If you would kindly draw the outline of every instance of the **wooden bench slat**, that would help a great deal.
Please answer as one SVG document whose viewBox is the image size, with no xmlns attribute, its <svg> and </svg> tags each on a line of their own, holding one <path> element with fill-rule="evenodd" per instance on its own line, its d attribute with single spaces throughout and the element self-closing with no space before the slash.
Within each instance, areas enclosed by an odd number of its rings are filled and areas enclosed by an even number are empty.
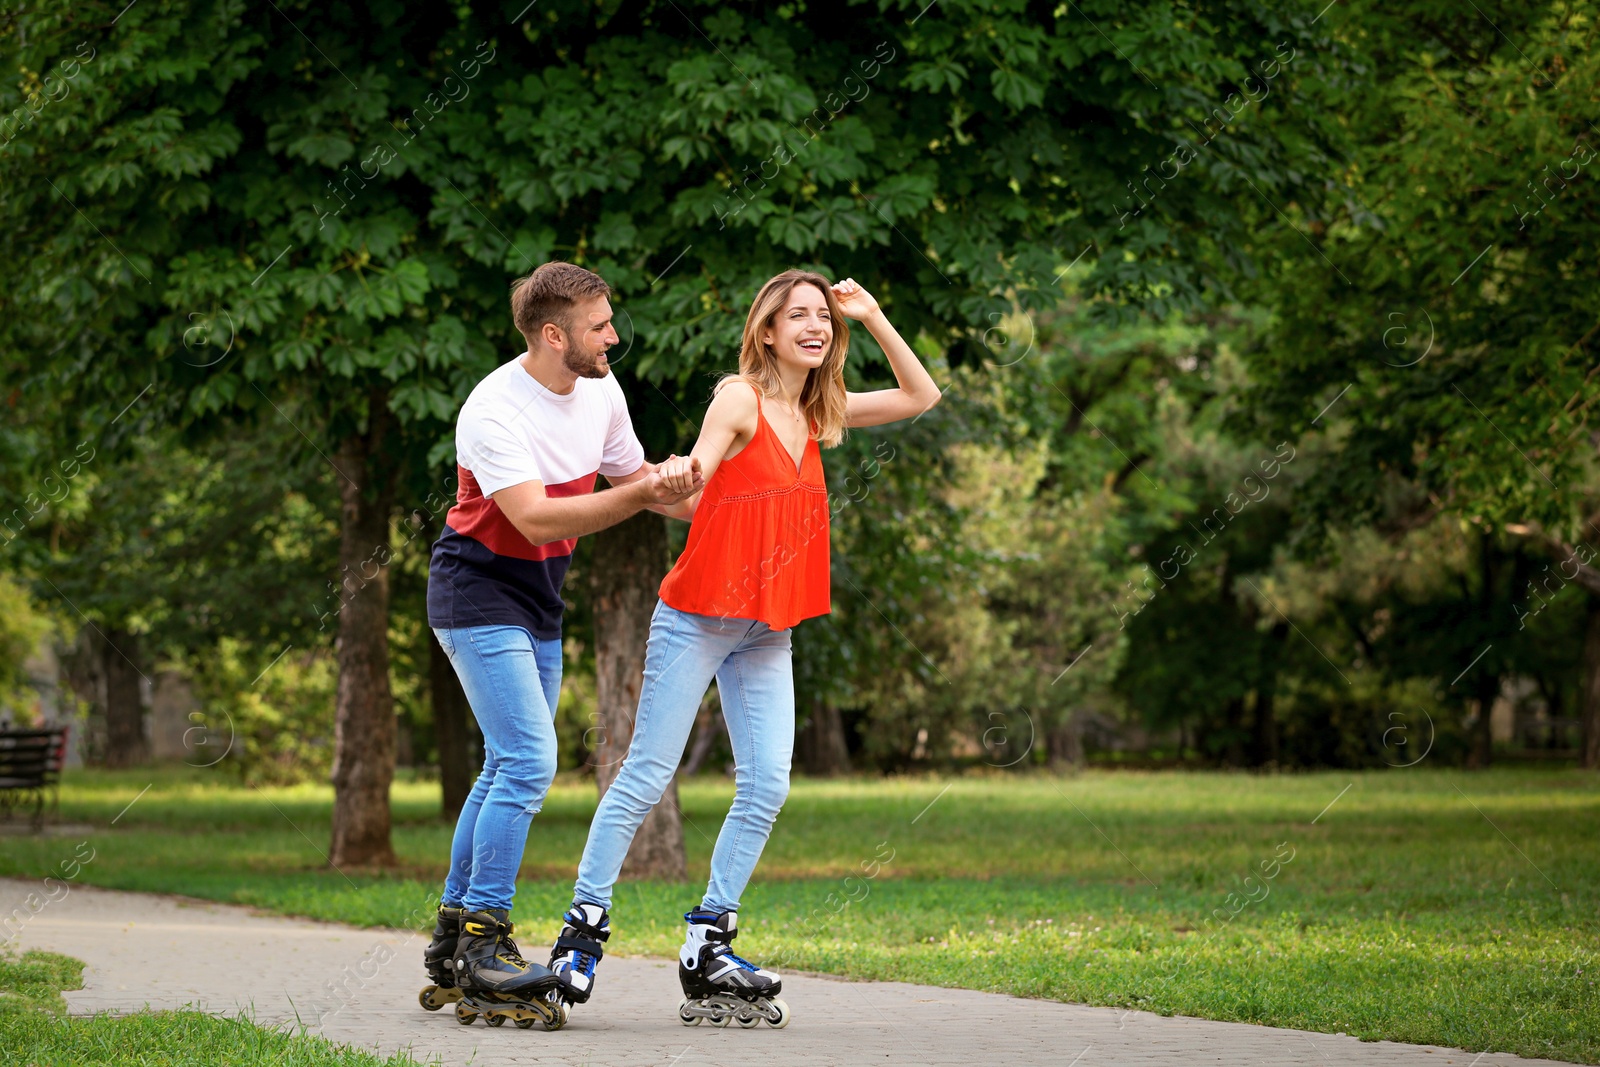
<svg viewBox="0 0 1600 1067">
<path fill-rule="evenodd" d="M 0 809 L 7 811 L 31 799 L 35 826 L 42 825 L 46 790 L 55 795 L 65 760 L 67 730 L 63 728 L 0 730 Z"/>
</svg>

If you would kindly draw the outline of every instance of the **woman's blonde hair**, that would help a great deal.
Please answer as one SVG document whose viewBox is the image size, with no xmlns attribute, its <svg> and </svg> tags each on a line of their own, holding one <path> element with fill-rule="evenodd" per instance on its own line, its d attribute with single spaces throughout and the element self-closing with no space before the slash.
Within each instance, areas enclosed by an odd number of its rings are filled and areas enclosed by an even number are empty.
<svg viewBox="0 0 1600 1067">
<path fill-rule="evenodd" d="M 739 361 L 739 372 L 718 383 L 718 390 L 729 380 L 744 379 L 766 397 L 781 396 L 776 354 L 761 340 L 761 334 L 770 328 L 776 315 L 783 311 L 793 288 L 808 283 L 818 289 L 826 300 L 833 330 L 831 343 L 820 366 L 811 370 L 801 393 L 802 409 L 813 429 L 812 435 L 824 446 L 833 447 L 840 443 L 844 436 L 847 404 L 843 372 L 849 338 L 849 327 L 829 281 L 818 273 L 801 270 L 788 270 L 770 279 L 758 293 L 750 309 L 744 329 Z"/>
</svg>

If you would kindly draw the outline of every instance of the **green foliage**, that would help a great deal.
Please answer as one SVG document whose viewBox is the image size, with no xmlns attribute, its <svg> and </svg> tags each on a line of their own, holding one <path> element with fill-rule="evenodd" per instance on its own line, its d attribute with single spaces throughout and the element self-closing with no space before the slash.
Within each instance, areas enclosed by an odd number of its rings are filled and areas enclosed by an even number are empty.
<svg viewBox="0 0 1600 1067">
<path fill-rule="evenodd" d="M 1340 100 L 1349 122 L 1340 152 L 1348 162 L 1323 174 L 1335 191 L 1324 203 L 1285 203 L 1291 221 L 1312 237 L 1276 226 L 1279 254 L 1253 290 L 1279 312 L 1269 342 L 1250 354 L 1256 385 L 1239 411 L 1240 419 L 1267 426 L 1272 437 L 1326 432 L 1332 444 L 1325 477 L 1307 491 L 1308 506 L 1329 526 L 1374 521 L 1393 526 L 1432 506 L 1442 506 L 1492 530 L 1507 524 L 1545 530 L 1568 541 L 1588 536 L 1595 476 L 1590 424 L 1594 327 L 1600 308 L 1581 250 L 1594 246 L 1597 193 L 1593 104 L 1600 68 L 1594 47 L 1598 15 L 1592 3 L 1489 4 L 1462 19 L 1451 6 L 1418 1 L 1343 9 L 1325 24 L 1366 58 L 1361 92 Z M 1319 427 L 1309 425 L 1318 410 L 1343 394 Z"/>
<path fill-rule="evenodd" d="M 186 449 L 169 434 L 134 440 L 137 451 L 121 460 L 93 448 L 67 493 L 12 543 L 10 563 L 26 577 L 38 596 L 60 603 L 62 612 L 145 635 L 148 654 L 180 656 L 224 636 L 282 646 L 326 641 L 332 632 L 318 629 L 318 601 L 326 598 L 317 572 L 333 550 L 335 528 L 326 520 L 328 486 L 303 458 L 287 462 L 275 449 L 287 444 L 282 434 L 269 433 L 200 450 Z"/>
<path fill-rule="evenodd" d="M 504 304 L 507 281 L 551 256 L 587 264 L 613 283 L 624 341 L 614 361 L 651 454 L 682 448 L 733 353 L 748 300 L 771 273 L 801 264 L 866 282 L 951 392 L 926 419 L 857 435 L 826 458 L 834 513 L 834 612 L 796 634 L 797 683 L 847 712 L 869 763 L 894 768 L 976 751 L 1000 711 L 1056 739 L 1080 716 L 1185 732 L 1205 760 L 1271 762 L 1253 718 L 1282 725 L 1279 762 L 1371 762 L 1395 702 L 1438 712 L 1439 756 L 1450 756 L 1472 701 L 1444 684 L 1486 643 L 1473 700 L 1511 676 L 1535 679 L 1552 714 L 1576 694 L 1575 595 L 1557 605 L 1540 640 L 1521 634 L 1534 576 L 1559 541 L 1578 538 L 1596 499 L 1588 419 L 1595 296 L 1581 256 L 1592 221 L 1593 5 L 1490 5 L 1467 16 L 1434 0 L 1313 10 L 1234 0 L 1173 6 L 838 3 L 744 7 L 647 1 L 621 8 L 547 0 L 512 27 L 500 7 L 254 7 L 231 0 L 145 0 L 7 13 L 1 54 L 19 75 L 0 88 L 0 116 L 25 109 L 0 135 L 0 351 L 10 416 L 0 430 L 8 563 L 43 596 L 189 657 L 233 638 L 260 652 L 328 647 L 327 591 L 341 485 L 391 492 L 402 511 L 435 499 L 450 463 L 454 412 L 486 370 L 521 350 Z M 427 748 L 421 552 L 393 566 L 396 701 Z M 1440 512 L 1474 520 L 1482 552 L 1418 587 L 1363 581 Z M 1282 441 L 1301 454 L 1260 503 L 1228 504 Z M 886 384 L 883 356 L 858 329 L 846 373 L 853 388 Z M 362 433 L 381 441 L 363 470 L 344 470 L 341 446 Z M 1290 554 L 1342 576 L 1332 585 L 1295 570 Z M 1226 534 L 1189 539 L 1220 513 Z"/>
<path fill-rule="evenodd" d="M 1313 67 L 1280 76 L 1257 120 L 1228 130 L 1232 167 L 1187 175 L 1161 198 L 1165 218 L 1123 232 L 1122 189 L 1276 48 L 1308 45 L 1320 33 L 1308 18 L 1241 1 L 1189 19 L 1202 32 L 1173 36 L 1172 14 L 1153 8 L 1122 22 L 1116 49 L 1084 15 L 954 3 L 912 22 L 896 4 L 727 12 L 708 5 L 643 4 L 621 20 L 576 2 L 550 3 L 508 33 L 498 9 L 256 9 L 227 0 L 172 1 L 129 10 L 108 33 L 90 32 L 65 10 L 15 15 L 12 56 L 28 70 L 51 69 L 87 35 L 96 53 L 66 98 L 0 153 L 5 181 L 5 348 L 42 357 L 22 376 L 27 393 L 72 401 L 65 421 L 98 428 L 154 380 L 150 417 L 213 435 L 229 424 L 287 418 L 322 443 L 338 442 L 385 404 L 408 429 L 391 459 L 413 480 L 428 468 L 412 446 L 432 443 L 431 464 L 447 458 L 450 415 L 482 373 L 517 350 L 503 302 L 507 277 L 556 254 L 596 268 L 616 286 L 632 332 L 626 376 L 663 390 L 634 390 L 651 447 L 670 445 L 704 402 L 704 375 L 728 368 L 745 305 L 766 277 L 798 262 L 861 278 L 882 295 L 903 329 L 969 359 L 1003 293 L 1095 245 L 1094 291 L 1163 308 L 1198 300 L 1207 282 L 1182 256 L 1237 257 L 1255 211 L 1236 191 L 1236 171 L 1276 187 L 1294 187 L 1322 155 L 1315 111 L 1292 108 Z M 863 344 L 854 359 L 882 378 L 881 358 Z M 110 339 L 141 337 L 154 362 Z"/>
<path fill-rule="evenodd" d="M 280 659 L 263 665 L 260 647 L 223 637 L 214 648 L 188 665 L 201 706 L 199 725 L 205 731 L 206 749 L 197 748 L 189 761 L 227 767 L 251 784 L 289 784 L 305 781 L 326 781 L 333 761 L 334 703 L 337 681 L 335 664 L 327 653 L 316 651 L 287 651 Z"/>
<path fill-rule="evenodd" d="M 31 724 L 34 718 L 36 701 L 28 686 L 24 663 L 38 648 L 42 640 L 55 631 L 54 621 L 35 604 L 25 589 L 4 573 L 0 571 L 0 707 L 12 709 L 19 724 Z"/>
</svg>

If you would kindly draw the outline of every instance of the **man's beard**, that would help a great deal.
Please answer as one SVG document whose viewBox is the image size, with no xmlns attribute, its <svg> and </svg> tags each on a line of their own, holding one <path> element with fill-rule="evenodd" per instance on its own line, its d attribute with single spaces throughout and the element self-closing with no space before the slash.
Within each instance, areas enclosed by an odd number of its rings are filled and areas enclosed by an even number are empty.
<svg viewBox="0 0 1600 1067">
<path fill-rule="evenodd" d="M 597 379 L 606 377 L 610 372 L 609 366 L 601 364 L 598 356 L 581 351 L 575 347 L 569 349 L 564 358 L 564 365 L 566 369 L 580 377 Z"/>
</svg>

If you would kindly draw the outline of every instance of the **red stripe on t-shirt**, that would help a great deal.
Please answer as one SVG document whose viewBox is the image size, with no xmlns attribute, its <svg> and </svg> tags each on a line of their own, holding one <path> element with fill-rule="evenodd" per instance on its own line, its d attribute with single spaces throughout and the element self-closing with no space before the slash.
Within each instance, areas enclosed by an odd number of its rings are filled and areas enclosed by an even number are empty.
<svg viewBox="0 0 1600 1067">
<path fill-rule="evenodd" d="M 540 560 L 571 555 L 577 538 L 569 538 L 538 545 L 532 544 L 510 521 L 492 498 L 484 496 L 472 472 L 458 463 L 458 501 L 448 514 L 446 522 L 455 532 L 478 541 L 496 555 L 525 560 Z M 547 497 L 569 497 L 593 492 L 597 471 L 564 483 L 544 485 Z"/>
</svg>

